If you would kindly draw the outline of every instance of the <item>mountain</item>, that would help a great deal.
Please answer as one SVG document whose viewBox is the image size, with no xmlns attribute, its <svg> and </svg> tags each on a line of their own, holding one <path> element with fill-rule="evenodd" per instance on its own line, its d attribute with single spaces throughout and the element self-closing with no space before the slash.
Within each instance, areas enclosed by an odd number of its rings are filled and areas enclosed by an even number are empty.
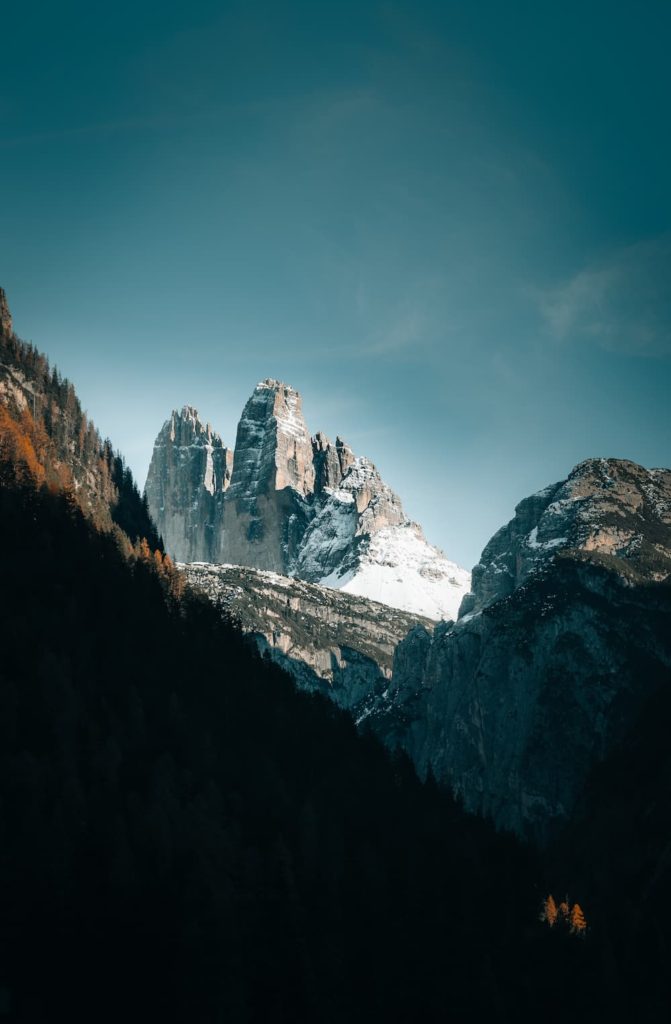
<svg viewBox="0 0 671 1024">
<path fill-rule="evenodd" d="M 426 541 L 420 527 L 407 518 L 397 495 L 386 485 L 370 459 L 356 456 L 339 436 L 333 444 L 321 431 L 311 438 L 304 420 L 300 394 L 282 382 L 268 379 L 259 383 L 240 416 L 233 458 L 219 437 L 204 426 L 192 408 L 173 413 L 158 435 L 147 477 L 146 492 L 148 505 L 170 551 L 179 561 L 233 564 L 271 571 L 343 590 L 429 619 L 454 618 L 471 576 Z M 207 459 L 221 458 L 226 469 L 213 477 Z"/>
<path fill-rule="evenodd" d="M 230 490 L 226 497 L 222 526 L 218 536 L 217 561 L 246 565 L 285 573 L 292 568 L 305 529 L 312 511 L 310 499 L 314 492 L 315 474 L 312 458 L 312 443 L 303 418 L 301 397 L 294 389 L 277 381 L 268 379 L 258 385 L 244 408 L 237 430 Z"/>
<path fill-rule="evenodd" d="M 190 561 L 195 552 L 206 555 L 208 562 L 214 558 L 217 526 L 221 500 L 231 481 L 233 454 L 208 424 L 203 424 L 195 409 L 185 405 L 181 412 L 174 412 L 157 437 L 153 451 L 152 468 L 145 490 L 148 506 L 166 547 L 177 560 Z"/>
<path fill-rule="evenodd" d="M 397 648 L 388 698 L 372 711 L 367 721 L 389 746 L 402 745 L 421 772 L 450 784 L 468 809 L 492 818 L 496 825 L 544 842 L 569 819 L 591 770 L 625 737 L 648 700 L 671 683 L 671 470 L 647 470 L 628 461 L 599 459 L 580 463 L 567 479 L 519 503 L 514 518 L 491 539 L 473 573 L 473 592 L 464 599 L 458 622 L 438 625 L 432 634 L 418 627 Z"/>
<path fill-rule="evenodd" d="M 627 460 L 589 459 L 576 467 L 565 481 L 548 487 L 523 501 L 516 507 L 514 518 L 495 535 L 485 548 L 472 576 L 472 595 L 465 600 L 461 614 L 477 611 L 513 593 L 533 574 L 537 574 L 551 563 L 556 553 L 567 551 L 609 564 L 632 578 L 653 581 L 665 580 L 671 572 L 671 551 L 669 545 L 669 529 L 671 525 L 671 471 L 661 469 L 646 470 Z"/>
<path fill-rule="evenodd" d="M 254 638 L 260 650 L 289 672 L 301 689 L 325 694 L 358 721 L 366 717 L 368 707 L 383 697 L 390 681 L 395 649 L 401 640 L 419 623 L 429 631 L 433 625 L 432 621 L 346 592 L 243 566 L 197 563 L 177 564 L 192 587 L 201 591 L 226 610 L 245 632 Z"/>
<path fill-rule="evenodd" d="M 419 525 L 406 519 L 399 499 L 382 480 L 374 465 L 365 457 L 354 459 L 337 486 L 324 493 L 318 509 L 305 533 L 293 568 L 297 576 L 433 619 L 447 619 L 456 617 L 461 598 L 469 590 L 470 574 L 447 559 L 440 550 L 428 544 Z"/>
</svg>

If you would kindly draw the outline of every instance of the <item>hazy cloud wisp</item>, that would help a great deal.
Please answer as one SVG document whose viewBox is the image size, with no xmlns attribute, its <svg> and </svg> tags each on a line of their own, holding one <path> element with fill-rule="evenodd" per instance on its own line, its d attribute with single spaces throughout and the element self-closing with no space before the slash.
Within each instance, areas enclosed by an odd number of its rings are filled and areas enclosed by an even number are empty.
<svg viewBox="0 0 671 1024">
<path fill-rule="evenodd" d="M 608 351 L 652 357 L 671 356 L 671 237 L 663 236 L 656 239 L 643 241 L 617 250 L 601 262 L 583 269 L 561 286 L 545 291 L 539 298 L 540 311 L 551 333 L 560 341 L 592 339 Z"/>
</svg>

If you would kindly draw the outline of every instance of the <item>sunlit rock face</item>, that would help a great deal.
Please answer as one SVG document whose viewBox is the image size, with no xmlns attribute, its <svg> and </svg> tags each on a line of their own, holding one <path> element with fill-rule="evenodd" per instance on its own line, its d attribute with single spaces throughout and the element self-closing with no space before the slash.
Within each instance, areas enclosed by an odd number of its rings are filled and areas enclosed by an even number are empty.
<svg viewBox="0 0 671 1024">
<path fill-rule="evenodd" d="M 213 558 L 223 513 L 223 496 L 230 483 L 233 465 L 233 454 L 209 425 L 202 422 L 195 409 L 186 405 L 180 412 L 174 411 L 162 428 L 155 443 L 145 488 L 150 511 L 168 550 L 175 559 L 189 561 L 199 557 Z"/>
<path fill-rule="evenodd" d="M 671 471 L 646 469 L 624 460 L 591 460 L 577 466 L 568 479 L 520 503 L 513 518 L 486 546 L 459 621 L 439 625 L 431 635 L 415 631 L 398 646 L 388 700 L 369 716 L 370 723 L 390 746 L 404 746 L 422 774 L 429 771 L 456 791 L 468 809 L 491 817 L 498 826 L 543 841 L 567 820 L 580 797 L 590 771 L 636 723 L 638 714 L 657 687 L 671 683 Z"/>
<path fill-rule="evenodd" d="M 532 574 L 540 571 L 551 562 L 555 554 L 563 551 L 584 552 L 616 559 L 653 580 L 665 578 L 671 571 L 671 558 L 668 545 L 668 531 L 671 525 L 671 472 L 663 469 L 648 470 L 630 461 L 611 459 L 589 459 L 577 465 L 566 480 L 550 486 L 520 502 L 511 521 L 497 532 L 485 548 L 472 576 L 472 593 L 465 601 L 461 614 L 477 611 L 514 591 Z"/>
<path fill-rule="evenodd" d="M 337 486 L 326 491 L 304 535 L 295 564 L 295 574 L 304 579 L 328 585 L 434 619 L 455 618 L 462 598 L 469 588 L 470 574 L 446 558 L 442 551 L 427 542 L 420 526 L 407 518 L 399 498 L 384 482 L 372 462 L 364 457 L 353 459 Z"/>
<path fill-rule="evenodd" d="M 292 387 L 275 380 L 267 379 L 258 384 L 244 408 L 238 427 L 235 447 L 236 467 L 230 499 L 251 499 L 260 494 L 289 487 L 304 497 L 313 492 L 315 475 L 313 463 L 311 439 L 303 417 L 301 396 Z"/>
<path fill-rule="evenodd" d="M 258 384 L 245 407 L 238 426 L 230 487 L 222 486 L 211 503 L 203 496 L 203 467 L 176 453 L 180 445 L 165 426 L 160 434 L 147 485 L 148 506 L 163 533 L 168 550 L 178 561 L 201 561 L 247 566 L 288 575 L 342 589 L 430 619 L 455 618 L 462 597 L 469 589 L 470 575 L 426 542 L 420 527 L 407 519 L 398 496 L 386 485 L 370 459 L 356 456 L 339 436 L 333 444 L 322 432 L 311 437 L 303 417 L 301 397 L 295 389 L 279 381 L 267 379 Z M 164 452 L 172 446 L 169 458 Z"/>
<path fill-rule="evenodd" d="M 352 450 L 341 438 L 337 437 L 334 445 L 323 432 L 318 432 L 312 440 L 313 454 L 313 462 L 315 470 L 315 492 L 320 493 L 337 488 L 340 484 L 345 474 L 354 461 L 354 456 Z"/>
<path fill-rule="evenodd" d="M 238 426 L 235 449 L 235 470 L 226 504 L 223 527 L 218 539 L 215 561 L 239 564 L 286 573 L 291 570 L 302 535 L 311 516 L 310 498 L 314 492 L 315 474 L 311 439 L 303 417 L 301 396 L 294 389 L 278 381 L 268 379 L 258 384 L 244 409 Z"/>
<path fill-rule="evenodd" d="M 274 573 L 241 566 L 192 563 L 180 567 L 191 584 L 228 609 L 245 632 L 253 637 L 261 650 L 289 671 L 300 688 L 324 693 L 358 719 L 365 718 L 369 707 L 378 699 L 383 700 L 390 681 L 394 652 L 399 641 L 419 623 L 427 632 L 433 626 L 430 621 L 357 596 Z"/>
</svg>

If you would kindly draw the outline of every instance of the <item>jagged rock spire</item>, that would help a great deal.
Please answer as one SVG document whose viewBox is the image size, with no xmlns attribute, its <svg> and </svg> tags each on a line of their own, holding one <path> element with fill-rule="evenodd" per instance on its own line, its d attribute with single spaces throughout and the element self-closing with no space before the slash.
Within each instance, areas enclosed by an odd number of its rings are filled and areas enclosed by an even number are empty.
<svg viewBox="0 0 671 1024">
<path fill-rule="evenodd" d="M 196 409 L 187 405 L 180 411 L 175 410 L 164 424 L 155 442 L 145 488 L 149 509 L 170 554 L 180 561 L 209 560 L 214 558 L 213 548 L 221 523 L 221 500 L 230 483 L 233 464 L 233 454 L 212 427 L 201 420 Z"/>
<path fill-rule="evenodd" d="M 340 437 L 336 437 L 335 446 L 323 432 L 319 432 L 312 438 L 313 460 L 315 471 L 315 490 L 319 492 L 338 487 L 348 469 L 354 463 L 354 455 L 351 449 Z"/>
<path fill-rule="evenodd" d="M 245 406 L 237 430 L 233 475 L 225 506 L 224 527 L 218 550 L 218 561 L 254 566 L 286 573 L 290 571 L 299 545 L 312 512 L 309 502 L 314 493 L 315 477 L 310 436 L 303 417 L 301 396 L 295 389 L 278 380 L 267 378 L 259 383 Z"/>
<path fill-rule="evenodd" d="M 301 396 L 296 390 L 280 381 L 268 378 L 258 384 L 245 406 L 238 426 L 235 448 L 235 470 L 232 482 L 231 498 L 251 497 L 288 487 L 305 497 L 313 492 L 315 476 L 310 436 L 303 417 Z"/>
</svg>

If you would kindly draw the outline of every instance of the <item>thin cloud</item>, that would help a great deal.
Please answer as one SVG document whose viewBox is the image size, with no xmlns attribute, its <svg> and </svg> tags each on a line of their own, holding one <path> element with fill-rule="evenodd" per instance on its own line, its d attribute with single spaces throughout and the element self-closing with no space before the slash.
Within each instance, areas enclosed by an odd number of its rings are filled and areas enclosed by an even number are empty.
<svg viewBox="0 0 671 1024">
<path fill-rule="evenodd" d="M 365 349 L 366 354 L 377 355 L 390 355 L 399 353 L 422 342 L 427 324 L 425 315 L 420 310 L 411 310 L 401 315 L 386 327 Z"/>
<path fill-rule="evenodd" d="M 541 294 L 539 298 L 540 311 L 550 332 L 560 341 L 592 340 L 608 351 L 652 357 L 671 356 L 671 237 L 664 236 L 619 249 L 601 262 L 585 268 L 564 284 Z"/>
</svg>

